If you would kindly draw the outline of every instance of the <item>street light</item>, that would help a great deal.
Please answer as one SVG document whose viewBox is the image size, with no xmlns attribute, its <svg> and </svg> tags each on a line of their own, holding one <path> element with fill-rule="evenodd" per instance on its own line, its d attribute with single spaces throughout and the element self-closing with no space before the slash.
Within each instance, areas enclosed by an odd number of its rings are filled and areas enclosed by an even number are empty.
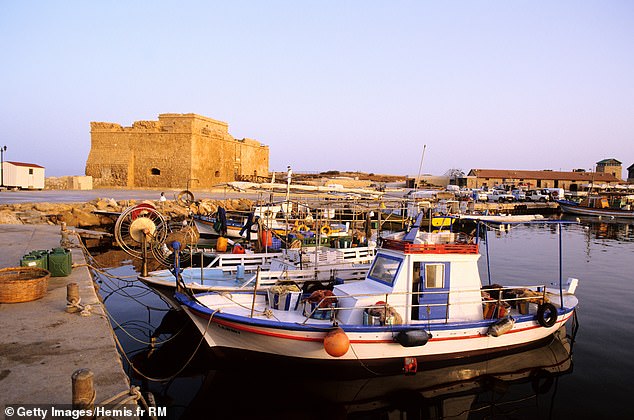
<svg viewBox="0 0 634 420">
<path fill-rule="evenodd" d="M 3 171 L 3 161 L 4 163 L 3 156 L 4 153 L 7 149 L 7 145 L 0 147 L 0 187 L 2 187 L 4 186 L 3 179 L 4 172 Z"/>
</svg>

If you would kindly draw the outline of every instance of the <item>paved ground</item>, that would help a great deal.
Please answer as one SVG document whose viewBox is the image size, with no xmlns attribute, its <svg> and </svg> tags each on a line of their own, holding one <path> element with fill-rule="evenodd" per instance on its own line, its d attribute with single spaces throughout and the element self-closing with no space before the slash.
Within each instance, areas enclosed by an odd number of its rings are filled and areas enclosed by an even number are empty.
<svg viewBox="0 0 634 420">
<path fill-rule="evenodd" d="M 8 404 L 71 404 L 71 376 L 76 369 L 87 368 L 93 370 L 96 390 L 96 404 L 131 387 L 124 372 L 113 340 L 111 328 L 95 292 L 91 276 L 87 267 L 74 267 L 69 277 L 51 277 L 47 295 L 41 299 L 27 303 L 0 304 L 0 406 Z M 37 225 L 0 225 L 0 268 L 19 266 L 20 258 L 31 250 L 50 249 L 59 246 L 61 237 L 59 226 Z M 66 302 L 66 285 L 71 282 L 78 283 L 82 303 L 92 305 L 92 316 L 85 317 L 65 312 Z M 80 248 L 71 248 L 73 264 L 84 264 L 85 260 Z"/>
<path fill-rule="evenodd" d="M 78 202 L 88 202 L 97 198 L 113 198 L 118 201 L 134 199 L 139 200 L 159 200 L 161 192 L 165 192 L 165 196 L 170 200 L 175 199 L 182 190 L 158 189 L 94 189 L 92 190 L 53 190 L 31 191 L 16 191 L 0 190 L 0 204 L 30 203 L 41 202 L 63 202 L 67 203 Z M 242 193 L 229 188 L 225 189 L 219 188 L 214 190 L 202 191 L 194 190 L 193 192 L 196 199 L 227 199 L 244 198 L 253 199 L 258 197 L 258 193 Z"/>
</svg>

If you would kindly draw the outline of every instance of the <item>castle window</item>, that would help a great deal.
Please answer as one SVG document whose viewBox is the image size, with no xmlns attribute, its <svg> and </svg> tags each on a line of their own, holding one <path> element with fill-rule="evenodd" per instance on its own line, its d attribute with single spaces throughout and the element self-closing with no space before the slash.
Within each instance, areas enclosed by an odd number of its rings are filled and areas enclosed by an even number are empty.
<svg viewBox="0 0 634 420">
<path fill-rule="evenodd" d="M 151 171 L 151 175 L 160 175 L 161 173 L 160 169 L 156 168 L 152 168 Z"/>
<path fill-rule="evenodd" d="M 214 175 L 216 176 L 214 177 L 220 177 L 220 171 L 215 171 Z"/>
</svg>

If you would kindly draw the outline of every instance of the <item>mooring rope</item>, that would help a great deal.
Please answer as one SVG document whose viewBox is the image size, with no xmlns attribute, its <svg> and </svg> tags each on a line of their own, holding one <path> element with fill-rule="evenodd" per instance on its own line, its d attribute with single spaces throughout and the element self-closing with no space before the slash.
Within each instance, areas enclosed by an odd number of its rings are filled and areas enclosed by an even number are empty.
<svg viewBox="0 0 634 420">
<path fill-rule="evenodd" d="M 215 309 L 210 315 L 209 320 L 204 333 L 201 335 L 201 339 L 192 353 L 182 367 L 174 374 L 164 378 L 154 378 L 146 375 L 136 368 L 132 362 L 129 358 L 118 338 L 114 332 L 112 331 L 115 342 L 118 347 L 131 368 L 138 374 L 144 378 L 151 381 L 156 382 L 166 382 L 171 380 L 177 377 L 190 363 L 193 359 L 205 339 L 208 330 L 211 324 L 213 316 L 219 311 Z"/>
</svg>

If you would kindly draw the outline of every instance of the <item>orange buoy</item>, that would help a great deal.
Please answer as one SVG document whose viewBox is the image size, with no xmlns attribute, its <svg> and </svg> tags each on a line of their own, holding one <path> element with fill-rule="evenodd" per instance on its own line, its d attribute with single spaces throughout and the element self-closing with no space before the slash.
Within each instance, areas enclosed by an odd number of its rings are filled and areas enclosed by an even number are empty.
<svg viewBox="0 0 634 420">
<path fill-rule="evenodd" d="M 340 357 L 346 354 L 350 346 L 350 342 L 348 337 L 342 328 L 337 327 L 327 333 L 325 337 L 323 342 L 325 351 L 330 355 L 334 357 Z"/>
</svg>

